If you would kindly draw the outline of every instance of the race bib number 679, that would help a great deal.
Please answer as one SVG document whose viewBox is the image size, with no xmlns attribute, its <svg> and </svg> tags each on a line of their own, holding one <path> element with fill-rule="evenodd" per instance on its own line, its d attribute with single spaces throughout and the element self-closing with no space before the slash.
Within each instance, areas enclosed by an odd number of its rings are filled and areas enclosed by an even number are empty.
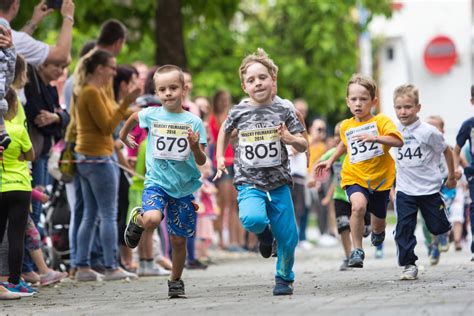
<svg viewBox="0 0 474 316">
<path fill-rule="evenodd" d="M 188 135 L 188 129 L 192 127 L 190 124 L 163 122 L 153 122 L 151 131 L 153 144 L 153 157 L 159 159 L 164 159 L 180 161 L 186 161 L 189 157 L 190 151 L 190 147 L 187 139 Z"/>
<path fill-rule="evenodd" d="M 269 167 L 281 165 L 281 140 L 276 127 L 272 127 L 270 128 L 248 130 L 243 130 L 239 131 L 239 140 L 240 158 L 243 164 L 253 167 Z"/>
<path fill-rule="evenodd" d="M 371 159 L 375 157 L 380 156 L 384 154 L 383 148 L 381 144 L 377 143 L 364 142 L 359 140 L 355 140 L 355 137 L 360 135 L 367 134 L 371 134 L 378 137 L 378 131 L 376 123 L 372 122 L 358 127 L 348 129 L 345 134 L 347 141 L 349 152 L 349 159 L 351 164 Z"/>
</svg>

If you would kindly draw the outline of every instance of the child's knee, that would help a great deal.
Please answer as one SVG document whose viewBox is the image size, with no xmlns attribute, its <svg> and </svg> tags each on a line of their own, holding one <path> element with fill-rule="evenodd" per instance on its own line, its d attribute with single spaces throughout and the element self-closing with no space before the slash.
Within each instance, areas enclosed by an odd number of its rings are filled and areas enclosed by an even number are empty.
<svg viewBox="0 0 474 316">
<path fill-rule="evenodd" d="M 365 216 L 366 210 L 366 204 L 362 203 L 353 203 L 351 207 L 352 212 L 351 216 L 356 216 L 354 217 L 362 218 Z"/>
<path fill-rule="evenodd" d="M 175 235 L 171 235 L 170 238 L 171 243 L 173 248 L 176 249 L 184 249 L 186 246 L 186 238 L 184 237 L 179 236 Z"/>
<path fill-rule="evenodd" d="M 258 234 L 262 232 L 268 224 L 268 220 L 264 216 L 260 216 L 255 214 L 248 214 L 242 215 L 244 214 L 240 213 L 239 216 L 241 222 L 244 229 Z"/>
<path fill-rule="evenodd" d="M 142 227 L 148 230 L 154 229 L 160 225 L 162 218 L 162 213 L 159 211 L 149 211 L 144 213 L 143 214 L 141 220 L 142 223 Z"/>
</svg>

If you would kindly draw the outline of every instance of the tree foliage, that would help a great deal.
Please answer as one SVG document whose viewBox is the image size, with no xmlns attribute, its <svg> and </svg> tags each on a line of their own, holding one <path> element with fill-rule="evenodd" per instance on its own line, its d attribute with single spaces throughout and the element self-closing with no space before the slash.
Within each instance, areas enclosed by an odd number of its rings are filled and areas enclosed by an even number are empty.
<svg viewBox="0 0 474 316">
<path fill-rule="evenodd" d="M 95 38 L 102 22 L 113 17 L 123 21 L 129 29 L 129 39 L 119 59 L 120 64 L 141 60 L 150 65 L 155 64 L 159 55 L 157 51 L 164 50 L 169 54 L 171 49 L 162 42 L 156 43 L 157 25 L 165 29 L 166 23 L 157 23 L 157 10 L 168 10 L 170 1 L 180 4 L 182 17 L 182 34 L 172 34 L 184 37 L 184 51 L 171 53 L 170 58 L 181 52 L 185 59 L 178 64 L 191 70 L 194 80 L 194 95 L 212 96 L 216 89 L 228 89 L 236 100 L 243 96 L 238 75 L 238 68 L 243 57 L 262 46 L 280 67 L 278 79 L 279 95 L 288 99 L 303 98 L 308 101 L 312 114 L 330 117 L 333 121 L 341 119 L 346 114 L 345 97 L 347 80 L 358 68 L 358 35 L 367 25 L 360 23 L 357 17 L 357 7 L 362 6 L 370 12 L 369 19 L 374 14 L 390 14 L 389 0 L 347 0 L 343 1 L 321 0 L 212 0 L 146 0 L 142 1 L 124 0 L 95 1 L 91 0 L 76 1 L 76 5 L 73 56 L 76 56 L 84 40 Z M 55 41 L 61 21 L 60 14 L 56 12 L 45 20 L 35 36 L 51 43 Z M 39 0 L 22 0 L 20 14 L 13 25 L 18 29 L 30 18 L 32 9 Z"/>
</svg>

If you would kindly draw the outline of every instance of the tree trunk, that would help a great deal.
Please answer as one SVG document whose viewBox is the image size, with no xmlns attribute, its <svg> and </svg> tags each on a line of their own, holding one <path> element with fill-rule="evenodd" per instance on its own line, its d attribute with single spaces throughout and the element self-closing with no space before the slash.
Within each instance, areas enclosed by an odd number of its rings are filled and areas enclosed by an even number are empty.
<svg viewBox="0 0 474 316">
<path fill-rule="evenodd" d="M 157 0 L 158 3 L 155 20 L 156 28 L 156 64 L 159 65 L 171 64 L 176 65 L 184 69 L 187 67 L 187 61 L 184 44 L 183 31 L 183 24 L 181 10 L 181 0 Z"/>
</svg>

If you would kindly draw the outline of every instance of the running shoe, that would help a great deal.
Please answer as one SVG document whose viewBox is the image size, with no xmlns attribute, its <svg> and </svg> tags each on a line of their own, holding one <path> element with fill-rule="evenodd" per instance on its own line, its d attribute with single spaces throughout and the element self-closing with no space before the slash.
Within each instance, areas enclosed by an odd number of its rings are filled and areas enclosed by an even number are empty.
<svg viewBox="0 0 474 316">
<path fill-rule="evenodd" d="M 189 262 L 184 266 L 188 269 L 193 270 L 204 270 L 208 268 L 208 265 L 207 265 L 203 263 L 197 259 L 194 260 Z"/>
<path fill-rule="evenodd" d="M 185 290 L 184 283 L 181 278 L 180 280 L 171 281 L 173 280 L 168 280 L 168 296 L 171 298 L 177 298 L 183 295 L 185 295 Z"/>
<path fill-rule="evenodd" d="M 371 237 L 371 241 L 372 245 L 377 247 L 378 246 L 382 244 L 385 238 L 385 231 L 384 231 L 381 233 L 376 234 L 376 233 L 372 231 Z"/>
<path fill-rule="evenodd" d="M 20 283 L 16 285 L 8 282 L 2 282 L 1 285 L 9 291 L 18 295 L 21 297 L 29 297 L 34 295 L 37 291 L 29 286 L 21 280 Z"/>
<path fill-rule="evenodd" d="M 351 269 L 348 264 L 349 260 L 349 258 L 345 258 L 339 268 L 339 271 L 346 271 Z"/>
<path fill-rule="evenodd" d="M 265 244 L 261 242 L 259 242 L 259 251 L 261 255 L 263 258 L 267 258 L 271 257 L 272 253 L 272 244 Z"/>
<path fill-rule="evenodd" d="M 275 285 L 273 289 L 273 294 L 274 296 L 287 295 L 292 295 L 294 290 L 293 286 L 293 282 L 287 281 L 279 277 L 275 277 Z"/>
<path fill-rule="evenodd" d="M 0 285 L 0 300 L 10 300 L 19 299 L 22 297 L 17 293 L 15 293 L 10 291 L 1 284 Z"/>
<path fill-rule="evenodd" d="M 449 243 L 447 234 L 440 234 L 442 235 L 437 235 L 436 237 L 438 240 L 439 244 L 439 248 L 440 252 L 447 252 L 449 249 Z"/>
<path fill-rule="evenodd" d="M 418 269 L 416 265 L 411 265 L 411 264 L 405 266 L 403 271 L 401 275 L 400 276 L 400 280 L 413 280 L 417 279 L 418 271 Z"/>
<path fill-rule="evenodd" d="M 48 273 L 40 275 L 40 284 L 41 286 L 45 286 L 59 282 L 68 276 L 68 272 L 60 272 L 52 270 L 49 270 Z"/>
<path fill-rule="evenodd" d="M 124 239 L 125 243 L 129 248 L 133 248 L 137 247 L 144 229 L 140 226 L 139 225 L 137 221 L 139 216 L 141 216 L 141 209 L 140 207 L 136 207 L 132 209 L 132 212 L 124 234 Z"/>
<path fill-rule="evenodd" d="M 357 268 L 361 268 L 363 267 L 363 263 L 365 256 L 365 254 L 363 250 L 359 248 L 355 248 L 351 253 L 348 264 L 349 267 Z"/>
<path fill-rule="evenodd" d="M 366 225 L 364 226 L 364 230 L 363 237 L 365 238 L 369 236 L 371 232 L 371 225 Z"/>
<path fill-rule="evenodd" d="M 375 256 L 376 259 L 382 259 L 384 257 L 383 248 L 383 243 L 381 244 L 380 245 L 376 247 Z"/>
<path fill-rule="evenodd" d="M 273 240 L 272 247 L 272 252 L 271 257 L 278 257 L 277 248 L 277 244 L 276 240 Z"/>
<path fill-rule="evenodd" d="M 433 244 L 431 248 L 430 260 L 430 264 L 433 265 L 437 265 L 439 262 L 440 257 L 440 253 L 439 249 L 438 244 Z"/>
<path fill-rule="evenodd" d="M 102 281 L 104 277 L 104 275 L 96 272 L 92 269 L 88 271 L 84 271 L 78 270 L 75 274 L 75 280 L 79 282 L 98 281 Z"/>
<path fill-rule="evenodd" d="M 119 269 L 111 270 L 107 270 L 105 273 L 104 277 L 104 281 L 111 281 L 129 279 L 137 279 L 138 277 L 136 274 L 128 272 L 121 268 L 117 268 Z"/>
</svg>

